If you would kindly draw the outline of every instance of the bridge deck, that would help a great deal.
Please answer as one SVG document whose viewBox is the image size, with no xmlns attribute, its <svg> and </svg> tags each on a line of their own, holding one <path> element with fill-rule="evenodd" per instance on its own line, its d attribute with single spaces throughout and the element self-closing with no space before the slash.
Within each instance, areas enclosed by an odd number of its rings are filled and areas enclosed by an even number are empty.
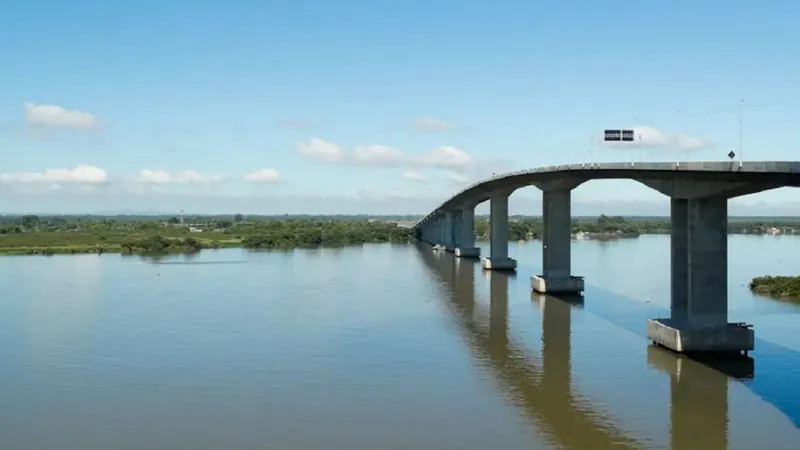
<svg viewBox="0 0 800 450">
<path fill-rule="evenodd" d="M 495 189 L 515 189 L 540 182 L 557 181 L 567 179 L 576 179 L 582 182 L 597 179 L 688 179 L 700 181 L 733 181 L 776 182 L 786 186 L 800 186 L 800 161 L 706 161 L 704 162 L 636 162 L 584 163 L 546 166 L 499 174 L 472 184 L 458 192 L 412 226 L 415 229 L 441 211 L 465 202 L 479 203 L 488 199 L 488 193 Z"/>
</svg>

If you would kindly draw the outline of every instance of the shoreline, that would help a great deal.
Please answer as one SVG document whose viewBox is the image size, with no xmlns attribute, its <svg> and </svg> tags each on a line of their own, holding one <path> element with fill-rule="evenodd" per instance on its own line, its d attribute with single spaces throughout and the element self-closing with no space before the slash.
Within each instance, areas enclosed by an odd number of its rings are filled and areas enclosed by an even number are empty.
<svg viewBox="0 0 800 450">
<path fill-rule="evenodd" d="M 247 246 L 243 239 L 211 240 L 199 238 L 197 246 L 187 247 L 180 245 L 167 247 L 157 251 L 146 248 L 127 247 L 123 244 L 104 244 L 98 235 L 98 242 L 89 244 L 69 244 L 27 245 L 0 247 L 0 256 L 46 256 L 76 254 L 116 254 L 145 256 L 150 255 L 191 254 L 200 252 L 207 249 L 235 248 L 258 251 L 324 248 L 339 248 L 364 244 L 395 243 L 405 242 L 380 240 L 343 243 L 328 245 L 281 245 L 269 247 L 255 247 Z M 635 239 L 641 236 L 662 236 L 669 233 L 582 233 L 572 233 L 571 241 L 602 241 L 626 239 Z M 509 242 L 528 242 L 541 241 L 540 235 L 523 239 L 509 239 Z M 483 237 L 477 237 L 475 242 L 489 242 L 491 238 Z M 752 236 L 752 233 L 729 233 L 729 235 L 741 235 Z M 755 294 L 768 296 L 772 295 L 751 289 Z M 168 237 L 164 239 L 170 241 L 176 241 L 181 238 Z M 767 233 L 761 236 L 775 236 Z M 800 279 L 796 282 L 800 285 Z M 800 301 L 799 293 L 797 301 Z"/>
</svg>

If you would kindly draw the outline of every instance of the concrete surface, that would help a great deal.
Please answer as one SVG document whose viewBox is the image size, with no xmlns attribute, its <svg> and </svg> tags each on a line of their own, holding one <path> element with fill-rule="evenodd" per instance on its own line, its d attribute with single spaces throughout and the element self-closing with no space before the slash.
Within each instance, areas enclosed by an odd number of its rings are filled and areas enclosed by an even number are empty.
<svg viewBox="0 0 800 450">
<path fill-rule="evenodd" d="M 584 290 L 584 278 L 579 276 L 555 277 L 548 277 L 544 275 L 535 275 L 531 277 L 531 286 L 534 291 L 543 294 L 581 294 Z"/>
<path fill-rule="evenodd" d="M 647 323 L 648 338 L 657 344 L 679 353 L 726 352 L 737 353 L 753 351 L 754 347 L 754 330 L 735 324 L 725 324 L 714 326 L 700 326 L 689 324 L 683 321 L 662 318 L 660 319 L 649 319 Z"/>
<path fill-rule="evenodd" d="M 482 258 L 481 263 L 483 269 L 490 270 L 512 271 L 516 270 L 517 266 L 517 261 L 514 259 L 506 257 L 507 258 L 496 258 L 492 257 L 490 258 Z"/>
</svg>

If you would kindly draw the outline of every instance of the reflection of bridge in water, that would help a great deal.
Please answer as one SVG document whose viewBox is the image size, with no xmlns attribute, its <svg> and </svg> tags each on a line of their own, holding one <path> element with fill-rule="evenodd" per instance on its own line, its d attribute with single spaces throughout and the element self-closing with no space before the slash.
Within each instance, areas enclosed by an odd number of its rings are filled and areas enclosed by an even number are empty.
<svg viewBox="0 0 800 450">
<path fill-rule="evenodd" d="M 475 267 L 472 262 L 455 258 L 449 254 L 431 252 L 430 247 L 420 246 L 420 255 L 436 276 L 446 284 L 447 307 L 458 321 L 459 328 L 472 355 L 486 364 L 514 404 L 522 409 L 557 447 L 573 449 L 635 449 L 653 447 L 612 422 L 609 414 L 589 399 L 574 392 L 571 377 L 571 308 L 582 305 L 582 299 L 571 302 L 553 297 L 533 294 L 533 301 L 540 303 L 543 311 L 541 358 L 535 357 L 509 335 L 508 316 L 508 275 L 496 272 L 488 273 L 491 293 L 488 324 L 481 320 L 475 298 Z M 728 422 L 728 376 L 655 347 L 650 347 L 646 356 L 650 365 L 671 374 L 671 417 L 670 435 L 672 450 L 714 450 L 727 448 Z"/>
</svg>

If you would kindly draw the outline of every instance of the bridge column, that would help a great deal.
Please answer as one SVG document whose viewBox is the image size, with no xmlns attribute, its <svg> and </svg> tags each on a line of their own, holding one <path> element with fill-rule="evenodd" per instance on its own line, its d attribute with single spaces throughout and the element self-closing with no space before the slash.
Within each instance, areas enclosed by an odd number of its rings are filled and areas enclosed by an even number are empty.
<svg viewBox="0 0 800 450">
<path fill-rule="evenodd" d="M 490 270 L 516 270 L 517 264 L 516 260 L 508 257 L 508 237 L 509 233 L 508 218 L 508 203 L 509 193 L 499 191 L 494 193 L 490 197 L 490 258 L 482 258 L 482 268 Z"/>
<path fill-rule="evenodd" d="M 435 222 L 429 220 L 424 223 L 417 232 L 419 233 L 418 238 L 424 242 L 435 246 L 433 231 L 435 228 Z"/>
<path fill-rule="evenodd" d="M 720 196 L 711 196 L 703 198 L 671 198 L 671 318 L 648 320 L 648 337 L 656 343 L 679 352 L 718 351 L 746 352 L 754 349 L 754 334 L 752 329 L 728 323 L 728 302 L 727 245 L 728 239 L 727 198 Z"/>
<path fill-rule="evenodd" d="M 571 271 L 571 189 L 553 189 L 551 190 L 543 190 L 543 274 L 532 276 L 532 287 L 536 292 L 556 294 L 578 294 L 584 291 L 584 277 L 572 276 Z"/>
<path fill-rule="evenodd" d="M 443 248 L 443 239 L 444 237 L 443 232 L 444 228 L 443 225 L 443 221 L 441 215 L 437 215 L 432 221 L 431 237 L 434 250 L 438 250 Z"/>
<path fill-rule="evenodd" d="M 474 211 L 475 205 L 465 207 L 456 215 L 455 240 L 455 256 L 465 258 L 477 258 L 480 254 L 480 248 L 475 247 L 475 239 L 474 222 L 475 218 Z"/>
<path fill-rule="evenodd" d="M 453 212 L 446 211 L 443 215 L 443 232 L 443 239 L 442 243 L 446 251 L 452 252 L 455 247 L 455 240 L 454 236 L 455 232 L 455 220 Z"/>
</svg>

